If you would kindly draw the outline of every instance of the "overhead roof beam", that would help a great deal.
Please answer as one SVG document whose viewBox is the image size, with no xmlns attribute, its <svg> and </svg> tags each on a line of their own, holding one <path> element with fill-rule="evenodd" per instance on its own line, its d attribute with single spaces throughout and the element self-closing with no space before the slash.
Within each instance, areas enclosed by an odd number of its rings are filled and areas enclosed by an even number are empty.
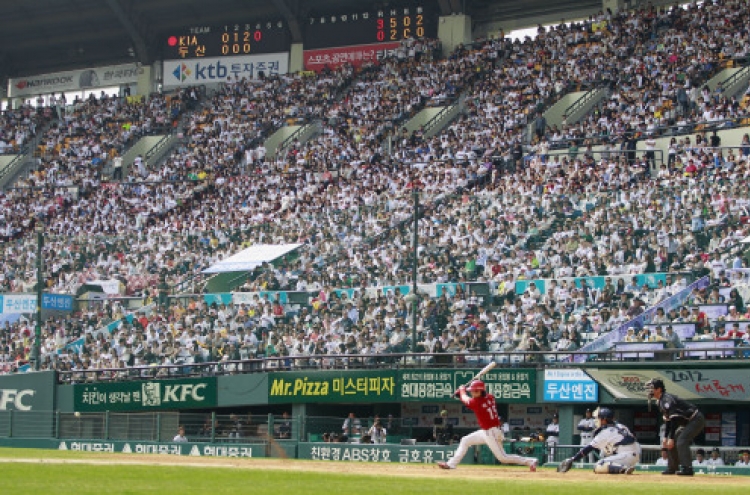
<svg viewBox="0 0 750 495">
<path fill-rule="evenodd" d="M 137 61 L 145 65 L 150 63 L 150 59 L 148 47 L 145 37 L 140 31 L 133 20 L 124 9 L 118 0 L 105 0 L 107 4 L 114 13 L 126 31 L 133 42 Z"/>
<path fill-rule="evenodd" d="M 276 7 L 279 12 L 285 19 L 289 27 L 293 43 L 299 43 L 303 42 L 302 30 L 300 24 L 298 15 L 299 11 L 299 7 L 298 0 L 272 0 L 272 4 Z M 293 1 L 293 5 L 289 4 Z"/>
<path fill-rule="evenodd" d="M 452 13 L 456 13 L 460 12 L 464 14 L 467 12 L 463 12 L 463 4 L 461 0 L 450 0 L 451 7 L 452 11 Z"/>
<path fill-rule="evenodd" d="M 441 15 L 446 16 L 451 14 L 452 12 L 450 1 L 451 0 L 438 0 Z"/>
</svg>

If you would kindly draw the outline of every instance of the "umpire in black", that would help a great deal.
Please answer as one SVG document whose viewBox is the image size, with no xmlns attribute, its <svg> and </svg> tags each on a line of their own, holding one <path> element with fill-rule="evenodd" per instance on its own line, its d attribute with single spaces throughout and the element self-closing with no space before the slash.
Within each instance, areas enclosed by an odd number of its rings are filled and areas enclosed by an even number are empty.
<svg viewBox="0 0 750 495">
<path fill-rule="evenodd" d="M 661 474 L 668 475 L 675 474 L 683 476 L 690 476 L 694 475 L 690 446 L 694 438 L 698 436 L 705 428 L 705 418 L 698 408 L 694 405 L 666 392 L 664 382 L 660 379 L 655 378 L 646 383 L 646 388 L 649 397 L 649 401 L 653 398 L 657 400 L 658 406 L 666 424 L 664 442 L 663 447 L 667 449 L 668 455 L 668 468 Z"/>
</svg>

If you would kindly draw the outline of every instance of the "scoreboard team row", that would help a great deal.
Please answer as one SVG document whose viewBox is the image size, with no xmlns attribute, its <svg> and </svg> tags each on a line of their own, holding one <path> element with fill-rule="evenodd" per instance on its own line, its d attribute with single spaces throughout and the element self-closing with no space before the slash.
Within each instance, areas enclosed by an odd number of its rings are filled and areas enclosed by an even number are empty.
<svg viewBox="0 0 750 495">
<path fill-rule="evenodd" d="M 363 12 L 312 17 L 303 25 L 304 49 L 319 49 L 344 46 L 374 44 L 388 42 L 396 42 L 411 38 L 437 38 L 438 13 L 418 6 Z M 266 21 L 251 23 L 232 22 L 221 26 L 187 27 L 183 32 L 167 34 L 162 54 L 165 59 L 181 59 L 286 52 L 291 48 L 291 37 L 288 25 L 282 21 Z"/>
</svg>

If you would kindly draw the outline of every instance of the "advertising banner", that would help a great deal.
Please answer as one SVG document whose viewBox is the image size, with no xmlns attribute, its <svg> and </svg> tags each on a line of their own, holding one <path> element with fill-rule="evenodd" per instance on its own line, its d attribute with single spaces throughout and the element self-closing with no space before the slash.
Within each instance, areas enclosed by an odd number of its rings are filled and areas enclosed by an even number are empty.
<svg viewBox="0 0 750 495">
<path fill-rule="evenodd" d="M 73 389 L 75 410 L 79 412 L 116 411 L 133 411 L 174 410 L 192 408 L 204 408 L 215 407 L 217 402 L 217 393 L 216 378 L 208 377 L 204 378 L 171 380 L 154 380 L 139 382 L 126 382 L 87 384 L 76 384 Z"/>
<path fill-rule="evenodd" d="M 456 446 L 441 446 L 437 445 L 421 446 L 403 446 L 382 444 L 378 445 L 358 445 L 322 443 L 299 443 L 298 458 L 323 461 L 358 462 L 415 463 L 432 464 L 442 461 L 447 461 L 455 454 Z M 466 456 L 462 462 L 469 463 L 472 456 Z"/>
<path fill-rule="evenodd" d="M 279 403 L 297 403 L 316 402 L 339 403 L 343 402 L 352 403 L 397 402 L 398 398 L 396 387 L 396 372 L 391 370 L 373 371 L 343 371 L 301 372 L 291 372 L 269 373 L 269 391 L 268 400 L 270 404 Z"/>
<path fill-rule="evenodd" d="M 721 445 L 726 446 L 737 446 L 737 414 L 734 412 L 723 412 L 721 416 Z"/>
<path fill-rule="evenodd" d="M 219 444 L 187 442 L 183 443 L 162 442 L 126 441 L 65 441 L 36 438 L 10 439 L 0 438 L 0 447 L 18 447 L 78 452 L 92 452 L 115 453 L 142 455 L 163 455 L 205 457 L 241 457 L 245 458 L 266 457 L 266 446 L 262 444 L 251 444 L 247 443 L 239 444 L 223 443 Z"/>
<path fill-rule="evenodd" d="M 15 375 L 0 375 L 0 411 L 30 411 L 37 412 L 54 410 L 55 372 L 43 372 L 27 373 Z"/>
<path fill-rule="evenodd" d="M 8 97 L 16 97 L 72 91 L 137 83 L 139 73 L 142 69 L 138 68 L 134 63 L 53 73 L 27 77 L 9 79 L 8 86 Z"/>
<path fill-rule="evenodd" d="M 310 50 L 304 50 L 303 54 L 304 58 L 304 69 L 319 72 L 326 68 L 330 69 L 334 69 L 346 64 L 358 67 L 364 64 L 375 62 L 394 55 L 396 50 L 400 46 L 400 42 L 395 42 L 391 43 L 381 43 L 339 47 Z"/>
<path fill-rule="evenodd" d="M 750 374 L 730 369 L 690 369 L 645 371 L 641 370 L 613 369 L 587 369 L 586 372 L 617 399 L 637 399 L 646 400 L 645 383 L 653 378 L 659 378 L 664 381 L 666 389 L 684 399 L 689 400 L 704 399 L 711 400 L 744 401 L 750 400 Z"/>
<path fill-rule="evenodd" d="M 163 84 L 165 88 L 184 87 L 205 84 L 225 82 L 230 77 L 234 80 L 243 78 L 252 79 L 257 78 L 262 72 L 265 76 L 282 75 L 288 73 L 289 53 L 287 52 L 267 54 L 211 58 L 203 58 L 188 60 L 165 60 L 163 64 Z"/>
<path fill-rule="evenodd" d="M 612 279 L 612 283 L 616 286 L 621 278 L 627 285 L 635 277 L 639 286 L 647 285 L 653 288 L 657 287 L 659 281 L 666 283 L 667 273 L 652 273 L 650 274 L 603 276 L 577 277 L 570 277 L 554 279 L 559 285 L 563 280 L 569 284 L 574 283 L 577 288 L 587 287 L 591 289 L 604 289 L 607 278 Z M 551 279 L 537 279 L 535 280 L 520 280 L 516 281 L 515 289 L 517 294 L 523 294 L 530 284 L 534 283 L 536 287 L 542 294 L 546 293 L 547 286 Z"/>
<path fill-rule="evenodd" d="M 0 297 L 0 314 L 15 314 L 36 312 L 37 303 L 36 294 L 2 294 Z M 48 310 L 67 311 L 69 312 L 73 310 L 73 296 L 60 294 L 54 294 L 44 293 L 42 300 L 42 310 Z"/>
<path fill-rule="evenodd" d="M 479 370 L 474 370 L 399 370 L 398 374 L 399 390 L 399 400 L 404 401 L 442 401 L 451 399 L 455 391 L 460 385 L 468 383 Z M 482 379 L 486 385 L 488 392 L 494 395 L 499 402 L 510 403 L 534 403 L 536 396 L 536 369 L 495 369 L 484 375 Z"/>
<path fill-rule="evenodd" d="M 544 402 L 576 402 L 593 403 L 598 402 L 598 384 L 587 375 L 581 369 L 549 369 L 544 371 Z"/>
</svg>

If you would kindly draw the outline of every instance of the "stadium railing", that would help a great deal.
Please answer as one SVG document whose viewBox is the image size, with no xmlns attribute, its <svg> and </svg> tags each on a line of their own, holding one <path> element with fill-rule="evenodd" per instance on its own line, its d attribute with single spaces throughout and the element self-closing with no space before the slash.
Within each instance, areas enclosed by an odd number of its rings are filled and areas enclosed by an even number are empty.
<svg viewBox="0 0 750 495">
<path fill-rule="evenodd" d="M 633 348 L 592 352 L 568 351 L 561 352 L 545 351 L 529 351 L 485 352 L 477 350 L 467 353 L 414 353 L 323 355 L 272 357 L 203 363 L 185 363 L 162 366 L 152 365 L 137 366 L 125 368 L 57 371 L 59 383 L 82 383 L 127 381 L 227 375 L 305 370 L 361 370 L 429 368 L 477 368 L 494 361 L 501 368 L 535 367 L 544 368 L 559 366 L 565 367 L 575 363 L 575 356 L 583 356 L 582 362 L 655 362 L 677 360 L 733 359 L 750 357 L 750 347 L 739 346 L 731 348 L 717 344 L 713 346 L 707 341 L 706 347 L 657 349 L 652 348 L 642 349 Z"/>
</svg>

